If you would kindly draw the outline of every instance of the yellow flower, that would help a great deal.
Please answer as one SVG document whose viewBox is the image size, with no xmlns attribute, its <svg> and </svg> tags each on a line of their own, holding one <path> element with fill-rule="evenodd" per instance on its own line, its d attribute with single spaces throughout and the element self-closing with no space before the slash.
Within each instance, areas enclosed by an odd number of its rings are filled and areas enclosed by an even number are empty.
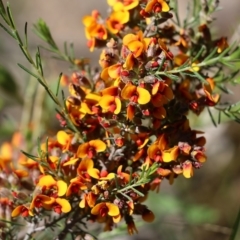
<svg viewBox="0 0 240 240">
<path fill-rule="evenodd" d="M 164 12 L 168 12 L 170 9 L 167 3 L 163 0 L 149 0 L 145 8 L 145 12 L 149 13 L 152 12 L 157 13 Z"/>
<path fill-rule="evenodd" d="M 59 181 L 54 180 L 54 178 L 50 175 L 45 175 L 40 178 L 38 184 L 36 184 L 40 187 L 42 187 L 42 192 L 46 195 L 54 197 L 61 196 L 65 195 L 65 194 L 67 190 L 67 184 L 62 180 L 57 180 Z"/>
<path fill-rule="evenodd" d="M 120 212 L 118 206 L 112 203 L 106 202 L 101 202 L 103 203 L 99 203 L 92 208 L 91 213 L 91 214 L 96 215 L 98 215 L 99 219 L 104 218 L 108 215 L 108 216 L 112 217 L 114 222 L 117 223 L 121 220 L 121 217 Z"/>
<path fill-rule="evenodd" d="M 141 104 L 146 104 L 150 101 L 151 97 L 150 93 L 145 89 L 141 87 L 138 87 L 134 85 L 130 82 L 126 84 L 122 90 L 121 94 L 122 98 L 126 100 L 130 100 L 130 102 Z"/>
<path fill-rule="evenodd" d="M 142 54 L 142 52 L 146 50 L 146 44 L 143 38 L 143 33 L 142 31 L 138 31 L 136 35 L 132 34 L 127 34 L 123 39 L 123 45 L 127 47 L 129 51 L 131 51 L 136 59 L 138 57 Z"/>
<path fill-rule="evenodd" d="M 139 2 L 139 0 L 107 0 L 108 4 L 112 7 L 113 7 L 113 10 L 116 11 L 126 10 L 130 10 L 138 6 Z"/>
<path fill-rule="evenodd" d="M 105 40 L 107 39 L 107 30 L 103 23 L 102 25 L 103 20 L 102 20 L 99 12 L 97 11 L 93 11 L 91 15 L 92 16 L 85 16 L 82 21 L 85 27 L 85 32 L 87 39 L 98 38 L 96 39 Z"/>
<path fill-rule="evenodd" d="M 86 143 L 81 144 L 78 148 L 77 152 L 77 156 L 80 158 L 83 158 L 88 156 L 90 158 L 94 157 L 98 152 L 102 152 L 106 150 L 106 144 L 102 141 L 99 139 L 95 139 L 97 140 L 92 140 Z"/>
<path fill-rule="evenodd" d="M 47 205 L 51 204 L 55 201 L 54 198 L 50 197 L 46 195 L 41 194 L 37 194 L 33 199 L 30 205 L 30 209 L 33 209 L 34 207 L 39 208 L 43 207 L 44 208 L 46 207 L 47 208 L 46 204 Z"/>
<path fill-rule="evenodd" d="M 193 175 L 193 167 L 191 161 L 188 160 L 184 162 L 183 165 L 183 176 L 186 178 L 191 178 Z"/>
<path fill-rule="evenodd" d="M 116 34 L 120 32 L 124 27 L 124 24 L 128 22 L 130 17 L 129 12 L 127 11 L 118 11 L 116 12 L 112 12 L 108 19 L 106 20 L 106 24 L 108 29 L 112 34 Z"/>
<path fill-rule="evenodd" d="M 113 86 L 105 89 L 101 92 L 103 96 L 102 95 L 100 102 L 99 100 L 99 104 L 102 108 L 104 113 L 105 112 L 111 112 L 115 114 L 116 114 L 120 113 L 121 109 L 121 102 L 119 97 L 118 96 L 118 88 Z"/>
<path fill-rule="evenodd" d="M 152 91 L 152 95 L 153 95 L 151 99 L 152 104 L 156 107 L 159 107 L 164 105 L 169 102 L 169 101 L 173 99 L 174 96 L 173 95 L 172 89 L 166 84 L 162 81 L 157 81 L 153 86 Z"/>
<path fill-rule="evenodd" d="M 12 217 L 16 217 L 20 215 L 23 217 L 28 217 L 29 215 L 32 216 L 34 215 L 31 209 L 28 207 L 24 205 L 20 205 L 18 206 L 12 211 L 11 215 Z"/>
</svg>

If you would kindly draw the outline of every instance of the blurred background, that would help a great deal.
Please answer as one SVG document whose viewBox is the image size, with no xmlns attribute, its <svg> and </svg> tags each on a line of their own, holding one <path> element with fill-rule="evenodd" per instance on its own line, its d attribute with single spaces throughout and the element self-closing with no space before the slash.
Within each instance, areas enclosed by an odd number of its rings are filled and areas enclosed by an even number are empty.
<svg viewBox="0 0 240 240">
<path fill-rule="evenodd" d="M 155 212 L 156 220 L 151 224 L 146 223 L 138 226 L 139 234 L 134 236 L 119 235 L 122 231 L 117 230 L 110 233 L 100 235 L 100 239 L 131 239 L 142 240 L 146 239 L 173 240 L 219 240 L 224 240 L 229 238 L 240 204 L 240 125 L 233 122 L 225 122 L 215 129 L 207 113 L 202 113 L 200 121 L 193 117 L 192 122 L 195 129 L 204 131 L 207 142 L 206 148 L 208 159 L 201 170 L 195 171 L 193 179 L 186 179 L 180 176 L 171 187 L 167 181 L 162 183 L 159 195 L 153 192 L 148 199 L 148 206 Z M 81 20 L 84 15 L 89 15 L 93 9 L 98 9 L 104 17 L 108 14 L 106 0 L 90 0 L 86 1 L 80 0 L 51 0 L 47 1 L 31 0 L 9 0 L 19 32 L 24 33 L 24 23 L 28 21 L 29 33 L 29 42 L 32 53 L 36 53 L 36 46 L 43 44 L 41 40 L 36 37 L 32 31 L 33 26 L 40 18 L 44 19 L 50 28 L 53 36 L 59 47 L 63 47 L 64 41 L 73 42 L 75 47 L 76 56 L 89 58 L 96 67 L 98 63 L 99 50 L 91 54 L 86 46 L 84 30 Z M 17 84 L 16 88 L 26 100 L 31 102 L 33 95 L 38 92 L 40 102 L 44 96 L 43 90 L 34 85 L 35 80 L 30 78 L 25 72 L 18 67 L 17 63 L 29 67 L 15 41 L 10 38 L 1 28 L 0 33 L 0 68 L 9 71 L 3 74 L 10 74 Z M 0 141 L 10 140 L 14 131 L 28 121 L 21 116 L 22 110 L 21 99 L 9 93 L 8 89 L 12 87 L 12 83 L 4 84 L 0 81 Z M 213 32 L 216 37 L 227 36 L 231 42 L 235 39 L 239 40 L 240 32 L 239 28 L 240 18 L 240 0 L 221 0 L 220 3 L 223 9 L 215 14 L 216 20 L 213 25 Z M 41 50 L 42 58 L 47 60 L 44 66 L 46 78 L 51 80 L 54 87 L 60 72 L 71 74 L 68 64 L 53 59 L 47 51 Z M 58 124 L 51 122 L 55 114 L 53 106 L 50 102 L 45 104 L 44 108 L 52 109 L 52 115 L 42 117 L 40 124 L 50 125 L 57 128 Z M 239 101 L 239 88 L 232 88 L 236 94 L 223 97 L 233 102 Z M 179 0 L 180 16 L 184 17 L 188 0 Z M 28 84 L 33 84 L 32 91 L 25 91 Z M 240 238 L 240 230 L 236 239 Z M 39 115 L 34 115 L 36 120 Z M 50 135 L 55 132 L 49 132 Z"/>
</svg>

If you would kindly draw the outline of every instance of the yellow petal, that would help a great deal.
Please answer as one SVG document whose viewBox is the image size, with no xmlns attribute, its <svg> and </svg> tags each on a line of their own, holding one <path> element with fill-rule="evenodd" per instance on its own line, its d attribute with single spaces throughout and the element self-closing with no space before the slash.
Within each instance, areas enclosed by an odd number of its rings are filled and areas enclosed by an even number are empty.
<svg viewBox="0 0 240 240">
<path fill-rule="evenodd" d="M 57 136 L 57 141 L 62 145 L 66 145 L 69 141 L 70 140 L 70 136 L 64 131 L 58 131 Z"/>
<path fill-rule="evenodd" d="M 90 169 L 87 171 L 90 176 L 96 179 L 99 179 L 100 173 L 101 172 L 97 169 L 95 168 L 91 168 L 93 169 Z"/>
<path fill-rule="evenodd" d="M 71 211 L 71 206 L 69 202 L 68 201 L 68 200 L 61 198 L 56 198 L 56 203 L 57 203 L 61 206 L 61 210 L 63 213 L 67 213 L 67 212 Z"/>
<path fill-rule="evenodd" d="M 95 139 L 97 140 L 91 140 L 89 143 L 90 146 L 94 147 L 97 152 L 101 152 L 105 151 L 107 146 L 104 142 L 99 139 Z"/>
<path fill-rule="evenodd" d="M 105 203 L 101 202 L 103 203 L 99 203 L 92 208 L 91 213 L 91 214 L 96 215 L 98 215 L 101 208 L 105 206 Z"/>
<path fill-rule="evenodd" d="M 62 196 L 66 193 L 67 189 L 67 185 L 64 181 L 60 180 L 58 181 L 57 182 L 58 192 L 58 196 Z"/>
<path fill-rule="evenodd" d="M 174 147 L 167 150 L 163 151 L 162 156 L 163 161 L 166 162 L 175 161 L 177 159 L 179 150 L 178 146 L 174 146 Z"/>
<path fill-rule="evenodd" d="M 120 213 L 118 206 L 112 203 L 108 203 L 107 201 L 106 205 L 109 211 L 108 210 L 108 215 L 111 216 L 118 216 Z"/>
<path fill-rule="evenodd" d="M 146 104 L 150 101 L 151 97 L 150 93 L 148 92 L 149 91 L 141 87 L 137 87 L 137 91 L 139 95 L 138 98 L 138 103 L 141 104 Z"/>
<path fill-rule="evenodd" d="M 44 186 L 48 186 L 55 185 L 56 183 L 56 182 L 51 175 L 46 175 L 40 178 L 38 183 L 37 185 L 42 187 Z"/>
<path fill-rule="evenodd" d="M 183 165 L 183 176 L 186 178 L 191 178 L 193 175 L 193 169 L 191 161 L 188 161 L 188 160 L 184 162 Z"/>
</svg>

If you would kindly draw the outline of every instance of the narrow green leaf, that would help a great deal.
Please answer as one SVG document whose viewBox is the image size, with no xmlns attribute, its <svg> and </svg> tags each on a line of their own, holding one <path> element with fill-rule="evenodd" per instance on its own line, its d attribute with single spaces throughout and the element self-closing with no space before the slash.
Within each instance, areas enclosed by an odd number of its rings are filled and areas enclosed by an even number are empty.
<svg viewBox="0 0 240 240">
<path fill-rule="evenodd" d="M 30 71 L 30 70 L 25 67 L 19 63 L 18 62 L 18 66 L 21 68 L 29 74 L 34 77 L 40 81 L 38 76 Z"/>
<path fill-rule="evenodd" d="M 217 49 L 219 48 L 215 47 L 213 51 L 211 51 L 211 53 L 202 61 L 204 62 L 208 61 L 208 60 L 213 58 L 213 56 L 217 53 Z"/>
<path fill-rule="evenodd" d="M 212 111 L 211 113 L 209 106 L 207 109 L 210 117 L 214 126 L 217 127 L 216 121 L 215 120 L 212 114 Z"/>
<path fill-rule="evenodd" d="M 197 72 L 195 71 L 193 72 L 196 78 L 197 78 L 204 83 L 206 83 L 206 79 L 200 74 Z"/>
<path fill-rule="evenodd" d="M 1 15 L 6 14 L 5 7 L 2 1 L 3 0 L 0 0 L 0 9 Z"/>
<path fill-rule="evenodd" d="M 75 58 L 74 47 L 74 43 L 71 43 L 70 46 L 70 56 L 73 60 Z"/>
<path fill-rule="evenodd" d="M 222 123 L 221 122 L 221 111 L 219 111 L 218 118 L 218 124 Z"/>
<path fill-rule="evenodd" d="M 239 209 L 235 222 L 233 228 L 232 233 L 230 237 L 230 240 L 238 240 L 236 238 L 238 230 L 239 230 L 240 222 L 240 209 Z"/>
<path fill-rule="evenodd" d="M 10 21 L 11 26 L 14 30 L 15 29 L 15 25 L 12 15 L 10 7 L 10 3 L 8 1 L 7 4 L 7 9 L 6 7 L 8 17 Z"/>
<path fill-rule="evenodd" d="M 28 43 L 27 34 L 27 23 L 26 21 L 24 30 L 25 36 L 25 46 L 28 47 Z"/>
<path fill-rule="evenodd" d="M 61 72 L 58 79 L 58 82 L 56 92 L 56 96 L 58 96 L 60 85 L 62 74 Z"/>
<path fill-rule="evenodd" d="M 197 59 L 201 56 L 203 52 L 206 48 L 204 45 L 202 45 L 200 50 L 199 50 L 197 54 L 192 60 L 192 62 L 195 62 L 197 60 L 199 60 Z"/>
<path fill-rule="evenodd" d="M 21 45 L 19 43 L 19 46 L 22 52 L 28 61 L 32 64 L 33 64 L 33 60 L 31 58 L 27 53 L 25 48 Z"/>
<path fill-rule="evenodd" d="M 173 80 L 174 81 L 179 81 L 180 79 L 180 77 L 176 75 L 172 74 L 164 73 L 160 73 L 163 75 L 164 75 L 169 78 Z"/>
<path fill-rule="evenodd" d="M 65 55 L 69 56 L 68 55 L 68 53 L 67 42 L 65 40 L 64 45 L 64 51 Z"/>
<path fill-rule="evenodd" d="M 16 36 L 9 30 L 1 23 L 0 24 L 0 25 L 9 35 L 15 39 L 16 39 Z"/>
<path fill-rule="evenodd" d="M 8 220 L 2 219 L 0 217 L 0 222 L 4 222 L 8 223 L 12 225 L 21 226 L 25 226 L 25 225 L 17 223 L 18 222 L 10 221 L 6 221 Z"/>
<path fill-rule="evenodd" d="M 139 191 L 133 187 L 130 188 L 137 194 L 142 197 L 144 197 L 144 194 Z"/>
</svg>

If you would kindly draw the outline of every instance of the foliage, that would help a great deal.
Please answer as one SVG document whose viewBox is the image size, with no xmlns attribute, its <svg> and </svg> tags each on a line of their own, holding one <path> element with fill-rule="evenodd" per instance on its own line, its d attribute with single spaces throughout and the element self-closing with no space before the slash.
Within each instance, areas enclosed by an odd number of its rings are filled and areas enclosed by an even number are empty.
<svg viewBox="0 0 240 240">
<path fill-rule="evenodd" d="M 25 228 L 27 232 L 24 239 L 41 239 L 43 231 L 49 230 L 55 239 L 96 238 L 89 226 L 89 222 L 96 222 L 104 224 L 104 231 L 110 231 L 123 219 L 130 235 L 138 232 L 134 222 L 134 216 L 140 215 L 144 221 L 151 222 L 155 219 L 154 210 L 150 210 L 144 203 L 150 191 L 158 191 L 162 181 L 167 179 L 171 185 L 181 175 L 188 179 L 193 176 L 195 169 L 200 169 L 207 158 L 204 147 L 206 141 L 201 132 L 191 129 L 188 118 L 188 113 L 192 112 L 198 116 L 206 108 L 214 125 L 220 124 L 222 114 L 239 123 L 239 103 L 229 104 L 220 102 L 222 92 L 228 93 L 227 84 L 238 84 L 235 62 L 239 61 L 240 51 L 237 43 L 229 45 L 225 36 L 214 40 L 209 27 L 213 14 L 218 8 L 218 1 L 194 1 L 183 23 L 178 19 L 178 1 L 150 0 L 141 0 L 126 1 L 108 0 L 111 10 L 107 19 L 103 19 L 97 9 L 83 19 L 88 46 L 91 52 L 96 48 L 103 48 L 99 58 L 100 70 L 95 70 L 89 63 L 88 59 L 75 57 L 73 45 L 65 43 L 63 53 L 56 43 L 47 24 L 41 19 L 34 26 L 34 32 L 48 45 L 43 47 L 54 54 L 55 58 L 66 61 L 71 65 L 73 73 L 70 77 L 61 73 L 57 81 L 56 91 L 52 89 L 44 73 L 44 66 L 41 54 L 41 47 L 37 48 L 35 56 L 31 54 L 28 44 L 27 23 L 25 24 L 24 37 L 21 37 L 14 21 L 9 4 L 5 7 L 0 0 L 0 12 L 3 21 L 0 25 L 17 43 L 32 68 L 17 64 L 41 85 L 55 105 L 56 116 L 62 128 L 54 137 L 41 137 L 34 143 L 31 130 L 24 133 L 15 132 L 11 143 L 5 142 L 1 147 L 0 164 L 1 178 L 5 180 L 0 189 L 1 217 L 1 225 L 4 239 L 18 239 L 17 231 Z M 27 149 L 17 153 L 15 147 L 24 142 Z M 59 89 L 67 85 L 69 90 L 69 96 Z M 211 110 L 219 112 L 217 122 Z M 19 220 L 21 215 L 25 221 Z M 236 231 L 234 227 L 233 238 Z"/>
</svg>

